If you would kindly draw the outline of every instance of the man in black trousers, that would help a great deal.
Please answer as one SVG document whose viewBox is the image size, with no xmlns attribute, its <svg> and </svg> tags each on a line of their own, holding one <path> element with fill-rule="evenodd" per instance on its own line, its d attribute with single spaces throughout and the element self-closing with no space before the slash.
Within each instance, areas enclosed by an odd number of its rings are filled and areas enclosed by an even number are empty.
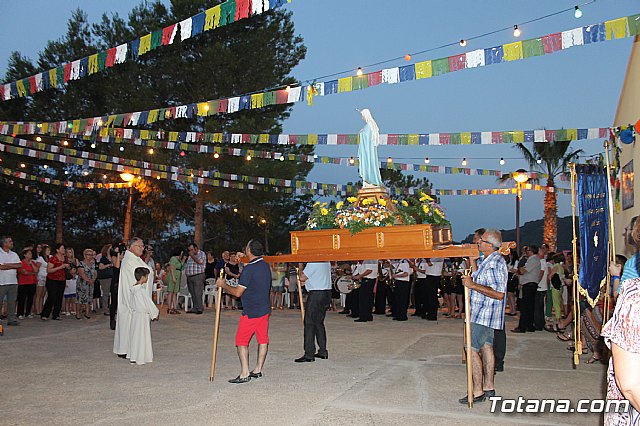
<svg viewBox="0 0 640 426">
<path fill-rule="evenodd" d="M 301 283 L 307 289 L 308 295 L 304 320 L 304 354 L 302 357 L 295 359 L 295 363 L 308 362 L 314 362 L 315 358 L 328 359 L 326 329 L 325 331 L 324 321 L 327 309 L 331 304 L 331 266 L 329 262 L 309 262 L 300 274 L 300 279 Z M 316 341 L 318 346 L 316 353 Z"/>
<path fill-rule="evenodd" d="M 374 298 L 374 288 L 378 274 L 378 260 L 365 260 L 360 263 L 356 271 L 356 275 L 353 276 L 354 281 L 360 281 L 359 296 L 359 310 L 360 317 L 354 321 L 356 322 L 364 322 L 373 321 L 373 314 L 372 314 Z"/>
</svg>

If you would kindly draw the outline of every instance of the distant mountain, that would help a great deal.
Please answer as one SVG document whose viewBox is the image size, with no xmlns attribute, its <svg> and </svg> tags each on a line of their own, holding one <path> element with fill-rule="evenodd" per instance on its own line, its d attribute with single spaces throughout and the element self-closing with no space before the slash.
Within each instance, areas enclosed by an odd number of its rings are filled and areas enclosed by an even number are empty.
<svg viewBox="0 0 640 426">
<path fill-rule="evenodd" d="M 539 246 L 542 242 L 544 222 L 545 220 L 541 219 L 524 223 L 520 228 L 521 245 L 534 244 Z M 558 229 L 557 250 L 571 250 L 571 241 L 573 237 L 572 222 L 572 216 L 566 216 L 568 217 L 558 218 Z M 516 233 L 514 228 L 507 230 L 501 230 L 503 241 L 516 241 Z M 473 241 L 473 234 L 469 234 L 461 243 L 469 243 Z"/>
</svg>

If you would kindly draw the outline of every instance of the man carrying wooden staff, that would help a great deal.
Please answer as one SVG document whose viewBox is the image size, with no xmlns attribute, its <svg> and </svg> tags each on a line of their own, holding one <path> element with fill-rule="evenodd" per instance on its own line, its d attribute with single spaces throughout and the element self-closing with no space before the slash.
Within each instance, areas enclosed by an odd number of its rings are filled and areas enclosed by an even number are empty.
<svg viewBox="0 0 640 426">
<path fill-rule="evenodd" d="M 245 249 L 245 253 L 249 260 L 241 273 L 238 286 L 234 287 L 229 286 L 223 278 L 218 278 L 216 285 L 235 297 L 242 297 L 243 312 L 238 324 L 235 341 L 241 366 L 241 372 L 236 378 L 229 380 L 230 383 L 239 384 L 248 382 L 253 378 L 262 378 L 262 369 L 267 356 L 269 339 L 268 334 L 269 318 L 271 311 L 270 297 L 271 275 L 271 270 L 269 266 L 263 259 L 264 249 L 262 244 L 256 240 L 250 240 Z M 249 357 L 248 350 L 249 342 L 255 333 L 258 344 L 257 364 L 253 370 L 249 372 Z"/>
<path fill-rule="evenodd" d="M 506 262 L 498 250 L 501 246 L 502 240 L 500 231 L 489 229 L 484 232 L 478 242 L 480 252 L 485 256 L 479 267 L 475 265 L 477 258 L 471 258 L 472 275 L 462 276 L 463 285 L 470 289 L 470 307 L 471 343 L 472 349 L 471 353 L 473 389 L 473 402 L 483 402 L 487 397 L 495 396 L 494 379 L 494 369 L 495 361 L 493 349 L 494 330 L 502 330 L 504 326 L 505 294 L 508 277 L 508 272 Z M 463 404 L 468 404 L 468 395 L 458 401 Z"/>
</svg>

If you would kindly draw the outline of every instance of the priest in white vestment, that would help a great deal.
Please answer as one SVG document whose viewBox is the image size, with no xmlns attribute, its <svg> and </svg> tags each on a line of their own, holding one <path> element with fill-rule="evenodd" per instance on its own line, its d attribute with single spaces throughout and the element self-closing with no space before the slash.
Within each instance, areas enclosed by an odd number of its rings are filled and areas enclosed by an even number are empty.
<svg viewBox="0 0 640 426">
<path fill-rule="evenodd" d="M 118 293 L 118 305 L 114 341 L 113 352 L 122 358 L 126 358 L 130 348 L 130 333 L 132 313 L 131 302 L 132 289 L 136 281 L 134 273 L 137 267 L 144 267 L 149 269 L 147 264 L 141 259 L 144 249 L 144 244 L 141 238 L 133 237 L 129 243 L 128 250 L 126 251 L 121 263 Z M 151 269 L 146 283 L 142 286 L 150 296 L 153 283 L 154 273 Z"/>
</svg>

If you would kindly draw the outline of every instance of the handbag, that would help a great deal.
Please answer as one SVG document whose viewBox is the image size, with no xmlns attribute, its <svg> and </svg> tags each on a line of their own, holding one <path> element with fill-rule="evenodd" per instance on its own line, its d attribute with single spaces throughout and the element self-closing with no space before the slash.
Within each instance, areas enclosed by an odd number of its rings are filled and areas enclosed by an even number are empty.
<svg viewBox="0 0 640 426">
<path fill-rule="evenodd" d="M 554 289 L 555 288 L 556 290 L 560 290 L 562 286 L 562 282 L 559 277 L 557 273 L 551 277 L 551 283 Z"/>
</svg>

